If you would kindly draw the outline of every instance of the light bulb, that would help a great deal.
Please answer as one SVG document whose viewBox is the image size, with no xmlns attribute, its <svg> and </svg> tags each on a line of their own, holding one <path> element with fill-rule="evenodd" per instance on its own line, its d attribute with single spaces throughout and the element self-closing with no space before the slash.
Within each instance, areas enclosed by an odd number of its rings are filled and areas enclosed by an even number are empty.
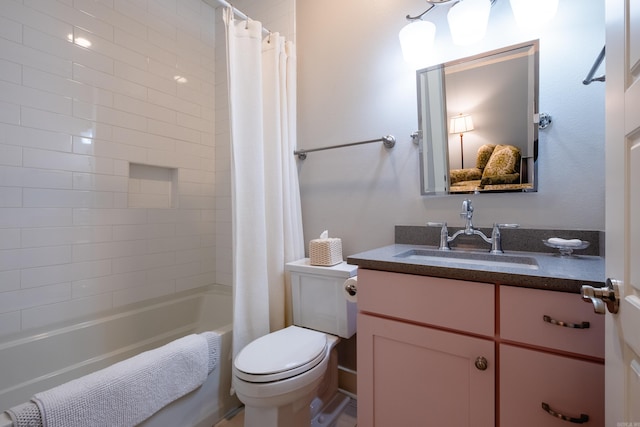
<svg viewBox="0 0 640 427">
<path fill-rule="evenodd" d="M 467 45 L 475 43 L 481 40 L 485 35 L 489 17 L 491 6 L 490 0 L 462 0 L 451 8 L 447 15 L 452 38 L 454 43 L 458 45 Z"/>
<path fill-rule="evenodd" d="M 415 20 L 403 27 L 400 32 L 399 35 L 403 56 L 406 62 L 416 69 L 423 68 L 428 65 L 429 59 L 429 55 L 432 49 L 435 39 L 436 26 L 429 21 Z"/>
</svg>

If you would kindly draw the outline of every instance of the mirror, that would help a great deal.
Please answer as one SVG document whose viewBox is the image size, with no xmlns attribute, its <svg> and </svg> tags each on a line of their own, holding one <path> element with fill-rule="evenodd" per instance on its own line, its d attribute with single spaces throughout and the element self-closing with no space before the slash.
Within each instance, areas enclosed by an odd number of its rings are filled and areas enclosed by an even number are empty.
<svg viewBox="0 0 640 427">
<path fill-rule="evenodd" d="M 417 71 L 421 188 L 423 195 L 498 192 L 528 192 L 537 190 L 538 88 L 538 70 L 539 44 L 537 40 L 434 66 Z"/>
</svg>

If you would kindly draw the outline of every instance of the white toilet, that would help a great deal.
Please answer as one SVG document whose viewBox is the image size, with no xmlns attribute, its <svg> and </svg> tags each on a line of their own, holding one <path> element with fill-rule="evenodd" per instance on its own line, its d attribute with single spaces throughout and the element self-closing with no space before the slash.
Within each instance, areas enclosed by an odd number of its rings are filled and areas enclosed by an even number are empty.
<svg viewBox="0 0 640 427">
<path fill-rule="evenodd" d="M 307 426 L 320 427 L 331 426 L 349 400 L 347 396 L 337 393 L 337 355 L 335 347 L 340 337 L 349 338 L 355 334 L 357 308 L 355 303 L 347 300 L 343 285 L 347 279 L 356 275 L 357 267 L 344 262 L 332 267 L 311 266 L 307 258 L 286 264 L 291 276 L 293 316 L 294 325 L 256 339 L 241 350 L 234 361 L 233 372 L 233 385 L 238 397 L 245 404 L 244 427 L 296 427 Z"/>
</svg>

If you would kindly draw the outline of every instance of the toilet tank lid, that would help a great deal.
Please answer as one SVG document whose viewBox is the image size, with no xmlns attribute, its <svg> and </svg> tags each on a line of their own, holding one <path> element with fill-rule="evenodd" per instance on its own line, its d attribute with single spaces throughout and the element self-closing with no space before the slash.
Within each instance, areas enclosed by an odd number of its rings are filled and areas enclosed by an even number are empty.
<svg viewBox="0 0 640 427">
<path fill-rule="evenodd" d="M 286 271 L 310 274 L 316 274 L 326 276 L 337 277 L 346 279 L 357 275 L 357 265 L 347 264 L 345 260 L 333 266 L 315 266 L 310 264 L 310 258 L 306 258 L 291 262 L 286 264 Z"/>
<path fill-rule="evenodd" d="M 290 326 L 254 340 L 241 350 L 235 361 L 235 368 L 248 374 L 264 375 L 293 370 L 312 361 L 325 351 L 327 340 L 326 334 L 316 331 L 295 326 Z"/>
</svg>

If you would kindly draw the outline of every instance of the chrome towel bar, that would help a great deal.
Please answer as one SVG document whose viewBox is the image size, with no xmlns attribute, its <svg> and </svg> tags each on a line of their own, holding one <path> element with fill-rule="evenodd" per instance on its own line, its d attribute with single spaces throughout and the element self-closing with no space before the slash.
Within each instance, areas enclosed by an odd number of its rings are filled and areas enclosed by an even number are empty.
<svg viewBox="0 0 640 427">
<path fill-rule="evenodd" d="M 588 85 L 594 81 L 605 82 L 605 75 L 600 76 L 595 78 L 593 77 L 598 68 L 601 64 L 605 57 L 605 50 L 606 46 L 604 46 L 595 61 L 587 76 L 583 81 L 583 85 Z"/>
<path fill-rule="evenodd" d="M 389 149 L 395 146 L 396 140 L 393 135 L 387 135 L 380 138 L 376 139 L 344 144 L 330 146 L 318 148 L 309 149 L 305 149 L 295 150 L 293 154 L 298 156 L 299 160 L 305 160 L 307 156 L 307 153 L 332 149 L 365 144 L 376 142 L 383 142 L 385 148 Z"/>
</svg>

